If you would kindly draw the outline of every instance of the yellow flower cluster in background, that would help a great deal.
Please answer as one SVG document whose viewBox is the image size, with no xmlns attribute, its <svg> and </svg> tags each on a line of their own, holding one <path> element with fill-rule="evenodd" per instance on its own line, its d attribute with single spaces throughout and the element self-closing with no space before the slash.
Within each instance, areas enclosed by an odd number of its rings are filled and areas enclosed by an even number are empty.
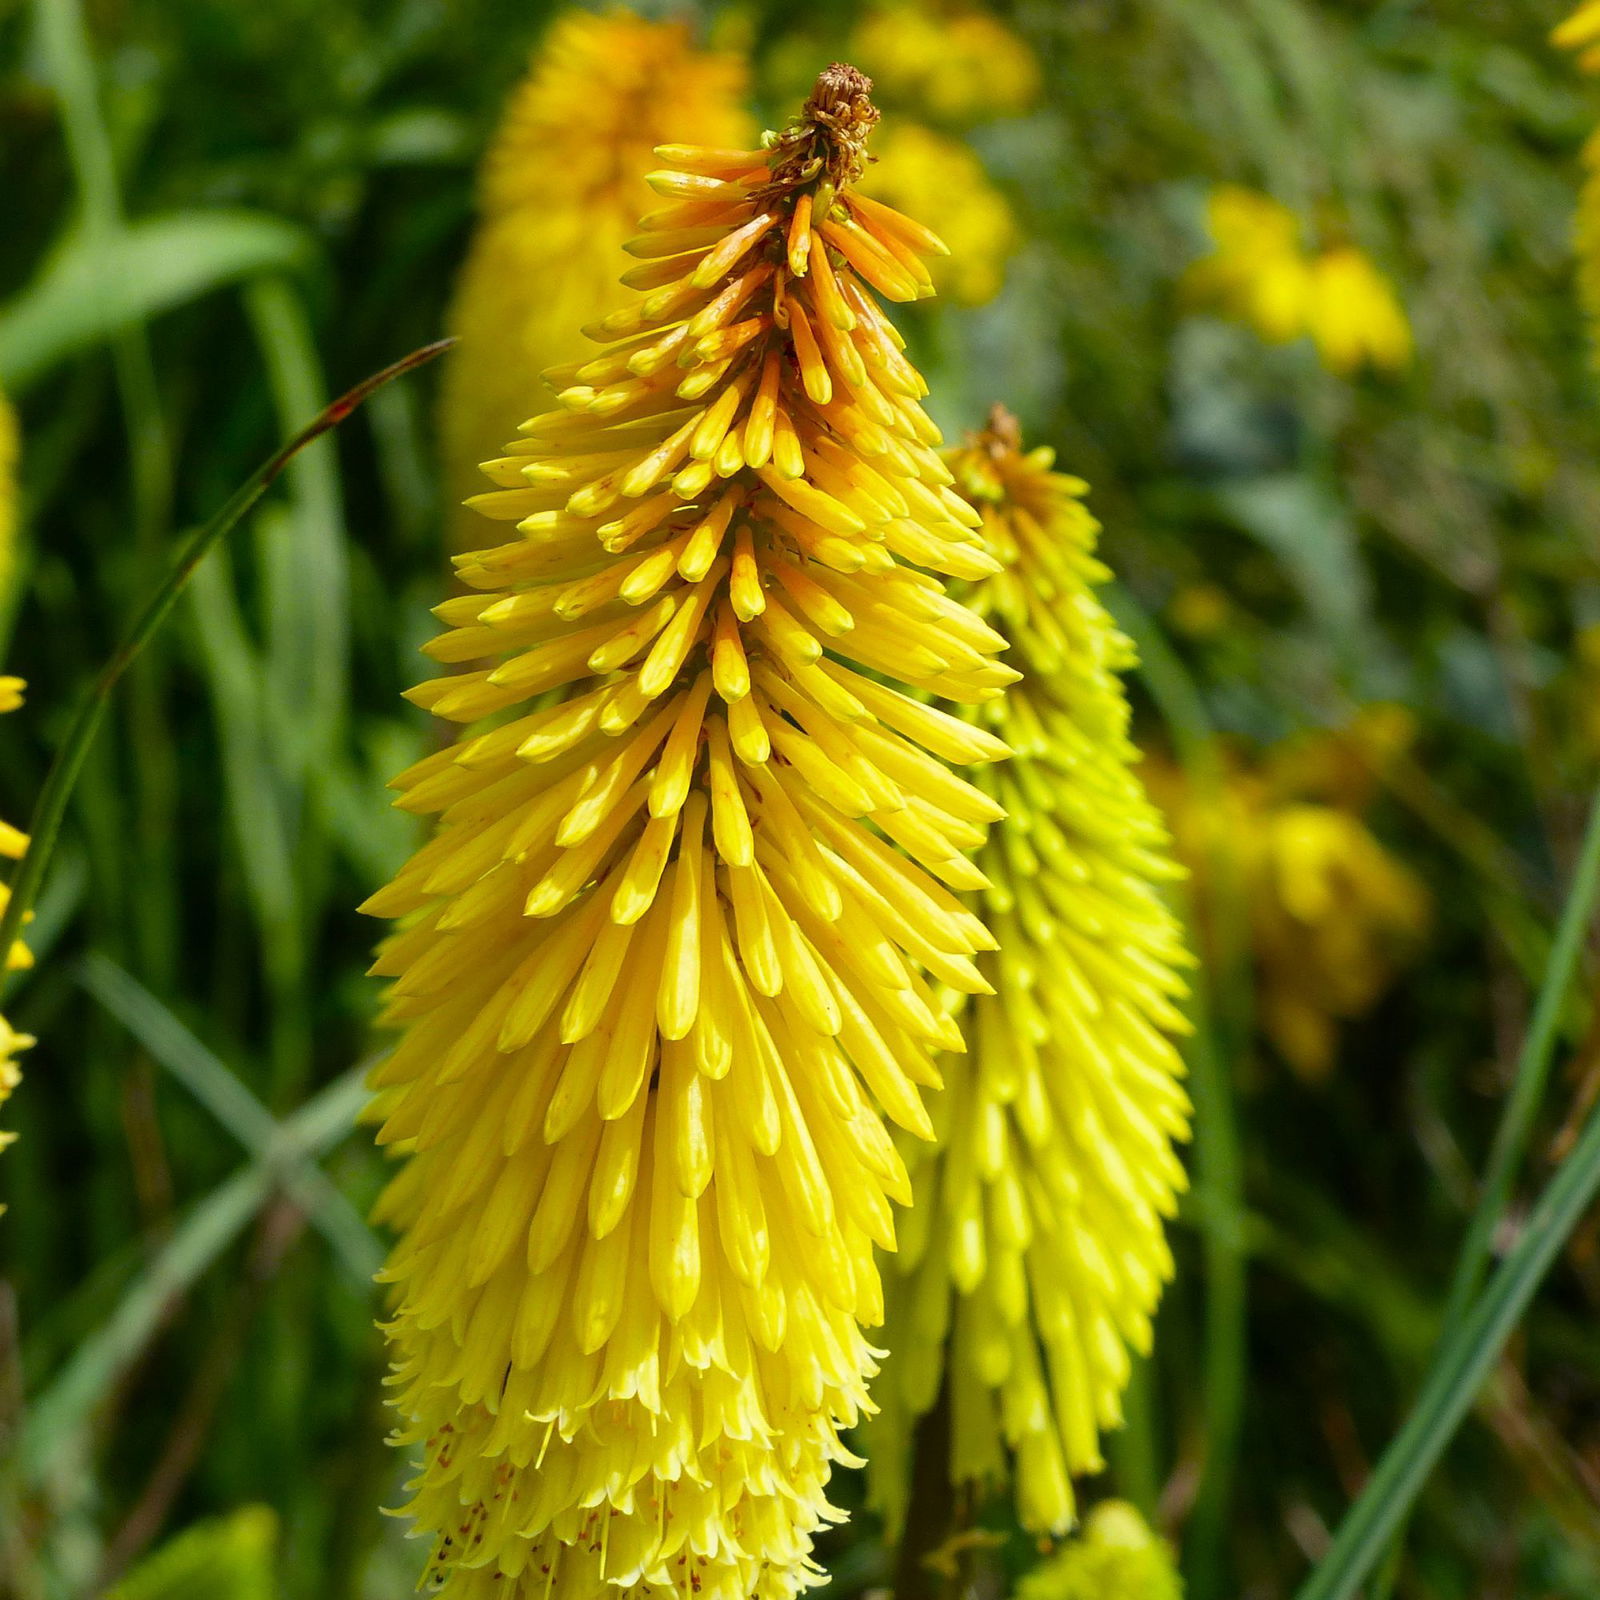
<svg viewBox="0 0 1600 1600">
<path fill-rule="evenodd" d="M 1099 1432 L 1119 1425 L 1130 1350 L 1149 1350 L 1152 1313 L 1173 1265 L 1162 1228 L 1186 1179 L 1172 1146 L 1187 1135 L 1189 1108 L 1171 1035 L 1188 1030 L 1177 1005 L 1190 956 L 1159 887 L 1177 874 L 1162 821 L 1137 780 L 1121 674 L 1133 664 L 1132 649 L 1092 591 L 1109 574 L 1094 556 L 1099 527 L 1081 503 L 1082 481 L 1053 472 L 1047 448 L 1023 454 L 1014 420 L 998 409 L 989 430 L 950 457 L 960 486 L 982 513 L 985 539 L 1002 570 L 970 587 L 969 604 L 1011 643 L 1008 659 L 1024 677 L 978 713 L 1013 750 L 1013 760 L 978 777 L 1006 815 L 977 859 L 990 884 L 981 899 L 998 950 L 979 959 L 993 993 L 975 996 L 963 1017 L 966 1052 L 942 1060 L 946 1091 L 935 1102 L 938 1147 L 905 1146 L 917 1203 L 903 1223 L 900 1252 L 891 1264 L 884 1338 L 892 1357 L 874 1393 L 882 1412 L 866 1429 L 874 1499 L 894 1526 L 903 1518 L 914 1425 L 949 1384 L 952 1482 L 990 1487 L 1005 1481 L 1012 1458 L 1018 1519 L 1037 1534 L 1064 1534 L 1076 1516 L 1071 1477 L 1100 1469 Z"/>
<path fill-rule="evenodd" d="M 721 147 L 746 141 L 751 127 L 742 105 L 747 73 L 741 56 L 697 50 L 684 24 L 646 21 L 620 10 L 603 16 L 569 13 L 554 24 L 526 79 L 513 94 L 483 162 L 479 180 L 479 218 L 448 320 L 460 343 L 447 357 L 439 411 L 453 546 L 476 532 L 477 519 L 458 505 L 482 486 L 478 468 L 543 400 L 542 371 L 576 355 L 584 343 L 580 330 L 620 303 L 614 261 L 650 197 L 643 181 L 655 146 L 672 137 Z"/>
<path fill-rule="evenodd" d="M 991 301 L 1003 287 L 1006 265 L 1022 240 L 1010 203 L 992 181 L 961 131 L 987 119 L 1024 112 L 1036 103 L 1040 89 L 1040 68 L 1029 46 L 998 19 L 979 10 L 893 4 L 869 11 L 854 30 L 850 53 L 872 75 L 881 101 L 904 113 L 878 142 L 862 190 L 913 215 L 936 210 L 952 254 L 931 264 L 938 291 L 967 306 Z"/>
<path fill-rule="evenodd" d="M 0 1104 L 8 1099 L 22 1079 L 15 1057 L 35 1042 L 31 1036 L 16 1032 L 7 1019 L 0 1015 Z M 9 824 L 0 821 L 0 857 L 14 861 L 21 859 L 28 846 L 28 836 Z M 0 675 L 0 714 L 16 710 L 21 706 L 25 684 L 21 678 Z M 31 953 L 18 941 L 8 954 L 6 965 L 11 970 L 23 969 L 31 965 Z M 15 1134 L 0 1130 L 0 1150 L 15 1141 Z M 0 884 L 0 912 L 4 909 L 9 897 L 9 888 Z M 7 484 L 0 482 L 0 502 L 4 501 Z"/>
<path fill-rule="evenodd" d="M 1029 45 L 992 14 L 973 9 L 930 5 L 924 0 L 909 0 L 872 9 L 856 26 L 850 50 L 873 74 L 877 93 L 885 103 L 914 106 L 931 121 L 967 126 L 992 117 L 1018 114 L 1032 108 L 1039 96 L 1041 84 L 1039 65 Z"/>
<path fill-rule="evenodd" d="M 1018 1581 L 1014 1600 L 1182 1600 L 1183 1587 L 1173 1550 L 1149 1528 L 1137 1510 L 1126 1502 L 1107 1501 L 1097 1505 L 1085 1520 L 1080 1536 L 1067 1543 Z"/>
<path fill-rule="evenodd" d="M 1600 127 L 1586 140 L 1580 157 L 1585 175 L 1574 222 L 1574 246 L 1578 261 L 1579 296 L 1593 324 L 1600 323 Z M 1552 32 L 1552 40 L 1559 46 L 1577 51 L 1577 64 L 1584 72 L 1600 72 L 1600 0 L 1586 0 L 1573 15 Z M 1600 358 L 1600 342 L 1595 349 Z"/>
<path fill-rule="evenodd" d="M 1314 252 L 1305 250 L 1300 220 L 1270 196 L 1235 185 L 1220 185 L 1208 197 L 1207 218 L 1214 253 L 1190 265 L 1183 282 L 1184 298 L 1249 325 L 1267 342 L 1282 343 L 1310 335 L 1325 366 L 1344 376 L 1368 366 L 1387 371 L 1401 371 L 1412 359 L 1410 324 L 1390 282 L 1361 250 L 1348 243 L 1336 243 Z"/>
<path fill-rule="evenodd" d="M 877 1367 L 863 1330 L 883 1319 L 878 1264 L 912 1188 L 885 1120 L 926 1139 L 937 1052 L 960 1046 L 940 991 L 986 989 L 975 961 L 993 937 L 957 896 L 987 884 L 970 859 L 999 808 L 952 767 L 1006 756 L 997 736 L 928 702 L 986 702 L 1017 677 L 995 659 L 1006 640 L 930 574 L 980 580 L 996 569 L 919 400 L 927 390 L 875 295 L 904 304 L 932 290 L 924 258 L 945 248 L 926 227 L 854 191 L 877 112 L 854 68 L 833 66 L 792 125 L 757 151 L 664 145 L 648 182 L 662 201 L 630 242 L 632 300 L 591 329 L 598 350 L 556 372 L 557 407 L 529 421 L 483 470 L 494 487 L 471 503 L 513 536 L 457 559 L 464 594 L 443 603 L 432 657 L 460 667 L 408 696 L 465 731 L 396 780 L 404 809 L 438 819 L 431 839 L 365 909 L 401 921 L 373 970 L 392 980 L 385 1019 L 404 1034 L 373 1077 L 381 1141 L 406 1160 L 380 1208 L 401 1234 L 386 1270 L 399 1438 L 422 1455 L 410 1512 L 434 1543 L 428 1581 L 457 1600 L 588 1600 L 612 1590 L 706 1600 L 783 1600 L 824 1580 L 810 1553 L 816 1530 L 838 1518 L 825 1489 Z"/>
<path fill-rule="evenodd" d="M 1311 1082 L 1326 1078 L 1336 1059 L 1339 1023 L 1367 1014 L 1419 950 L 1430 921 L 1431 898 L 1418 876 L 1381 843 L 1363 820 L 1382 761 L 1409 738 L 1410 720 L 1398 707 L 1371 707 L 1344 730 L 1287 742 L 1254 767 L 1234 766 L 1220 795 L 1204 795 L 1174 770 L 1152 762 L 1150 778 L 1171 819 L 1179 853 L 1194 874 L 1201 927 L 1212 931 L 1230 892 L 1241 897 L 1257 974 L 1257 1003 L 1262 1030 L 1290 1066 Z"/>
</svg>

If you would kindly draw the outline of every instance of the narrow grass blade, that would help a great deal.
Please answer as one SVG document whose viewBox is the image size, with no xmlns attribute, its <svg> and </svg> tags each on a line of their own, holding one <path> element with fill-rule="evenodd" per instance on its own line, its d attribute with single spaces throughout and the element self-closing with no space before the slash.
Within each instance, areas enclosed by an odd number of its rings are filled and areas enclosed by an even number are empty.
<svg viewBox="0 0 1600 1600">
<path fill-rule="evenodd" d="M 154 217 L 127 224 L 103 239 L 77 234 L 48 259 L 32 282 L 0 310 L 0 379 L 10 393 L 21 394 L 63 360 L 113 338 L 152 317 L 240 279 L 299 265 L 312 253 L 308 235 L 282 219 L 243 211 L 196 211 Z"/>
<path fill-rule="evenodd" d="M 106 1323 L 82 1344 L 28 1411 L 17 1450 L 17 1467 L 24 1483 L 38 1485 L 76 1463 L 95 1411 L 148 1344 L 172 1300 L 187 1290 L 237 1237 L 294 1164 L 319 1158 L 346 1136 L 366 1098 L 364 1066 L 343 1075 L 285 1121 L 263 1157 L 254 1160 L 193 1207 L 171 1237 L 127 1291 Z"/>
<path fill-rule="evenodd" d="M 1479 1199 L 1460 1250 L 1446 1306 L 1445 1328 L 1456 1325 L 1481 1283 L 1497 1231 L 1508 1211 L 1515 1182 L 1542 1102 L 1558 1038 L 1600 896 L 1600 796 L 1595 795 L 1571 886 L 1549 953 L 1535 1008 L 1516 1066 L 1514 1080 L 1495 1133 Z"/>
<path fill-rule="evenodd" d="M 279 1124 L 236 1075 L 130 974 L 105 956 L 92 952 L 79 966 L 79 980 L 91 995 L 134 1034 L 152 1055 L 235 1137 L 245 1151 L 259 1159 L 270 1159 L 283 1133 Z M 314 1163 L 302 1160 L 286 1171 L 281 1185 L 321 1232 L 355 1283 L 365 1289 L 383 1262 L 383 1246 L 352 1205 Z"/>
<path fill-rule="evenodd" d="M 1494 1239 L 1509 1210 L 1516 1181 L 1545 1092 L 1560 1028 L 1581 964 L 1584 944 L 1600 898 L 1600 796 L 1598 792 L 1592 805 L 1573 880 L 1546 962 L 1533 1015 L 1518 1058 L 1512 1086 L 1497 1126 L 1479 1196 L 1459 1252 L 1443 1316 L 1441 1337 L 1446 1340 L 1461 1324 L 1491 1258 Z M 1386 1600 L 1398 1573 L 1405 1534 L 1405 1517 L 1396 1522 L 1395 1542 L 1378 1580 L 1374 1600 Z"/>
<path fill-rule="evenodd" d="M 10 949 L 36 896 L 57 842 L 67 802 L 117 684 L 163 622 L 203 558 L 257 502 L 301 448 L 344 421 L 376 388 L 440 355 L 454 340 L 445 339 L 424 346 L 366 379 L 335 401 L 260 467 L 195 536 L 135 622 L 126 639 L 107 662 L 74 719 L 48 773 L 28 829 L 32 842 L 22 861 L 0 924 L 0 950 Z"/>
<path fill-rule="evenodd" d="M 1461 1324 L 1444 1341 L 1412 1412 L 1379 1461 L 1375 1471 L 1338 1530 L 1328 1552 L 1299 1591 L 1296 1600 L 1350 1600 L 1384 1556 L 1389 1540 L 1409 1513 L 1421 1489 L 1469 1409 L 1556 1256 L 1600 1190 L 1600 1113 L 1598 1109 L 1535 1207 L 1521 1235 Z"/>
</svg>

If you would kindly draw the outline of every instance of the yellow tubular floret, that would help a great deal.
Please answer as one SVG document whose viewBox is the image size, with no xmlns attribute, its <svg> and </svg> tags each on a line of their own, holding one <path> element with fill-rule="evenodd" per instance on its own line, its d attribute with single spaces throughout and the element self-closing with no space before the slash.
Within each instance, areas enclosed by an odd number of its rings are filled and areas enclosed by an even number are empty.
<svg viewBox="0 0 1600 1600">
<path fill-rule="evenodd" d="M 1059 1535 L 1074 1521 L 1073 1477 L 1100 1468 L 1099 1434 L 1117 1424 L 1132 1351 L 1148 1349 L 1153 1309 L 1172 1267 L 1163 1226 L 1186 1179 L 1172 1147 L 1187 1135 L 1189 1109 L 1171 1036 L 1183 1032 L 1181 971 L 1191 960 L 1159 885 L 1176 874 L 1163 825 L 1135 775 L 1121 674 L 1133 653 L 1092 591 L 1107 574 L 1094 555 L 1098 527 L 1079 500 L 1083 484 L 1051 471 L 1049 451 L 1021 453 L 1015 423 L 998 408 L 989 430 L 949 458 L 958 483 L 981 512 L 986 547 L 1001 568 L 966 594 L 973 611 L 1008 640 L 1022 681 L 972 715 L 1012 747 L 1014 759 L 977 779 L 999 825 L 976 859 L 986 883 L 978 899 L 991 939 L 976 947 L 976 996 L 961 1014 L 966 1053 L 940 1058 L 946 1089 L 932 1102 L 938 1145 L 904 1148 L 919 1203 L 903 1223 L 899 1254 L 888 1269 L 885 1340 L 892 1357 L 874 1393 L 883 1411 L 866 1429 L 874 1498 L 893 1524 L 902 1519 L 915 1421 L 941 1401 L 948 1407 L 952 1481 L 993 1487 L 1013 1471 L 1018 1517 L 1031 1532 Z"/>
<path fill-rule="evenodd" d="M 396 780 L 401 807 L 437 818 L 434 836 L 366 909 L 403 920 L 378 958 L 400 1043 L 373 1076 L 381 1141 L 405 1160 L 380 1209 L 402 1235 L 387 1268 L 399 1435 L 422 1459 L 408 1511 L 434 1542 L 430 1580 L 453 1597 L 594 1596 L 611 1590 L 781 1600 L 822 1579 L 809 1555 L 844 1430 L 865 1415 L 883 1297 L 873 1251 L 894 1247 L 893 1206 L 911 1199 L 904 1159 L 882 1119 L 927 1137 L 936 1052 L 959 1044 L 934 985 L 987 991 L 974 957 L 992 941 L 953 893 L 985 882 L 963 853 L 981 843 L 996 801 L 946 766 L 1004 756 L 1002 739 L 924 702 L 993 699 L 1015 675 L 995 660 L 1001 636 L 892 552 L 914 547 L 919 567 L 993 572 L 972 507 L 953 492 L 915 378 L 863 277 L 893 298 L 916 298 L 926 229 L 853 195 L 875 113 L 861 75 L 839 65 L 823 74 L 801 117 L 759 151 L 664 146 L 650 181 L 666 205 L 643 221 L 632 255 L 662 265 L 631 304 L 593 330 L 600 354 L 552 376 L 560 406 L 527 423 L 486 470 L 495 487 L 475 504 L 517 535 L 457 560 L 470 595 L 446 602 L 432 655 L 465 668 L 412 691 L 412 700 L 473 729 Z"/>
</svg>

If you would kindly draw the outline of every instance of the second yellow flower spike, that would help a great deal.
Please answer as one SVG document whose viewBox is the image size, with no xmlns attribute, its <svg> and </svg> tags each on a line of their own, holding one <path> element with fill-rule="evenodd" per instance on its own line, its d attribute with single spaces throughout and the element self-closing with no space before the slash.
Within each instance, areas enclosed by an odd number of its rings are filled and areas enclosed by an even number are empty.
<svg viewBox="0 0 1600 1600">
<path fill-rule="evenodd" d="M 903 1517 L 913 1427 L 948 1388 L 952 1481 L 996 1486 L 1014 1469 L 1016 1512 L 1027 1530 L 1063 1534 L 1076 1516 L 1072 1478 L 1101 1467 L 1100 1433 L 1117 1425 L 1132 1351 L 1149 1349 L 1152 1313 L 1172 1264 L 1163 1229 L 1186 1179 L 1172 1146 L 1187 1135 L 1189 1108 L 1171 1035 L 1186 1031 L 1181 973 L 1191 958 L 1158 886 L 1176 874 L 1163 824 L 1136 777 L 1121 677 L 1133 652 L 1093 592 L 1108 574 L 1094 555 L 1098 526 L 1081 503 L 1082 482 L 1052 471 L 1049 450 L 1022 453 L 1014 421 L 998 411 L 989 430 L 950 458 L 1001 570 L 972 586 L 968 601 L 1008 641 L 1022 680 L 981 713 L 1015 754 L 978 780 L 1007 815 L 977 859 L 989 882 L 982 909 L 999 948 L 979 963 L 995 992 L 971 1000 L 963 1017 L 966 1053 L 944 1058 L 938 1148 L 906 1147 L 919 1202 L 904 1221 L 900 1253 L 891 1263 L 885 1340 L 892 1355 L 875 1393 L 883 1412 L 868 1428 L 874 1497 L 894 1525 Z"/>
</svg>

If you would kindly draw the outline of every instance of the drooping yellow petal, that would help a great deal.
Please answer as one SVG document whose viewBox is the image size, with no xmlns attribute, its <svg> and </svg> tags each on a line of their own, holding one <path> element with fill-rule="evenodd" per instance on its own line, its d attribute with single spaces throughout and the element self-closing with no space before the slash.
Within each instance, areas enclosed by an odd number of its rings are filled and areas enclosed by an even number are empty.
<svg viewBox="0 0 1600 1600">
<path fill-rule="evenodd" d="M 887 1266 L 886 1371 L 873 1392 L 883 1411 L 866 1427 L 874 1499 L 894 1524 L 903 1515 L 913 1427 L 949 1384 L 951 1480 L 993 1486 L 1011 1476 L 1021 1524 L 1038 1534 L 1064 1533 L 1074 1520 L 1073 1478 L 1101 1467 L 1099 1434 L 1117 1424 L 1132 1352 L 1148 1349 L 1153 1311 L 1172 1264 L 1163 1229 L 1186 1179 L 1172 1147 L 1187 1135 L 1188 1108 L 1171 1034 L 1183 1031 L 1181 971 L 1191 960 L 1159 887 L 1176 873 L 1163 824 L 1134 773 L 1122 673 L 1133 652 L 1092 591 L 1107 574 L 1094 555 L 1098 527 L 1080 501 L 1083 483 L 1051 471 L 1049 451 L 1021 452 L 1014 422 L 998 409 L 989 431 L 949 457 L 959 485 L 982 512 L 984 540 L 1001 569 L 970 587 L 967 603 L 1008 641 L 1023 680 L 976 713 L 1014 750 L 1011 762 L 980 774 L 979 785 L 1006 817 L 976 859 L 989 884 L 978 899 L 994 946 L 975 960 L 986 987 L 962 1013 L 966 1052 L 940 1059 L 946 1089 L 933 1102 L 937 1147 L 903 1147 L 919 1202 L 904 1222 L 899 1255 Z"/>
<path fill-rule="evenodd" d="M 936 255 L 929 264 L 933 280 L 942 293 L 965 305 L 981 305 L 993 299 L 1002 288 L 1006 265 L 1021 243 L 1021 234 L 1008 201 L 987 175 L 978 157 L 968 144 L 930 128 L 909 122 L 893 126 L 879 143 L 878 160 L 863 183 L 868 194 L 910 215 L 937 215 L 947 255 Z"/>
<path fill-rule="evenodd" d="M 758 151 L 663 147 L 650 184 L 672 204 L 646 217 L 630 253 L 652 265 L 638 298 L 592 331 L 601 354 L 557 378 L 560 408 L 528 421 L 485 469 L 494 487 L 475 503 L 518 537 L 457 560 L 469 596 L 445 602 L 433 657 L 465 666 L 410 696 L 460 724 L 499 719 L 401 775 L 401 806 L 437 818 L 434 836 L 367 909 L 406 919 L 378 957 L 400 1043 L 375 1074 L 385 1142 L 408 1161 L 379 1209 L 402 1233 L 386 1270 L 400 1435 L 422 1458 L 409 1511 L 434 1542 L 430 1579 L 451 1597 L 591 1599 L 609 1591 L 781 1600 L 821 1580 L 810 1556 L 840 1438 L 866 1411 L 882 1297 L 874 1250 L 893 1245 L 892 1204 L 909 1200 L 904 1162 L 882 1120 L 931 1134 L 922 1096 L 952 1038 L 929 980 L 985 988 L 972 959 L 988 935 L 941 884 L 982 885 L 968 858 L 995 804 L 944 764 L 997 759 L 1005 744 L 923 700 L 983 701 L 1016 677 L 993 659 L 1004 641 L 927 573 L 898 566 L 889 536 L 951 557 L 918 565 L 990 571 L 976 516 L 928 445 L 936 437 L 861 275 L 917 290 L 917 225 L 854 195 L 875 113 L 860 74 L 840 65 L 823 74 L 802 116 Z"/>
</svg>

